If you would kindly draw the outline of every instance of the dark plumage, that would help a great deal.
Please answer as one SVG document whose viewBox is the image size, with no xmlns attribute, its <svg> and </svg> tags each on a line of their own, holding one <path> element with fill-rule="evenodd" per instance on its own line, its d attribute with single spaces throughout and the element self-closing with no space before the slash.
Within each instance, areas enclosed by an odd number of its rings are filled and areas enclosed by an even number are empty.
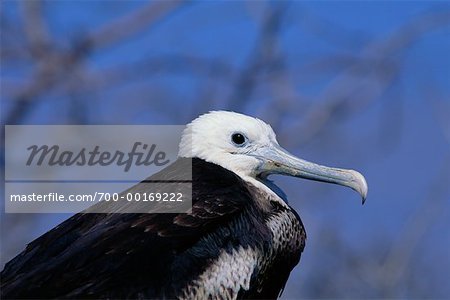
<svg viewBox="0 0 450 300">
<path fill-rule="evenodd" d="M 367 183 L 359 172 L 322 166 L 296 157 L 281 148 L 271 127 L 261 120 L 232 112 L 217 111 L 202 115 L 186 126 L 179 145 L 179 159 L 164 170 L 124 192 L 129 193 L 180 191 L 187 185 L 179 180 L 188 177 L 192 162 L 192 209 L 187 208 L 180 213 L 155 214 L 159 208 L 149 208 L 146 202 L 132 203 L 147 213 L 126 213 L 131 204 L 121 200 L 117 204 L 99 203 L 94 206 L 110 209 L 108 214 L 77 214 L 30 244 L 23 252 L 7 264 L 2 274 L 2 298 L 158 298 L 199 299 L 275 298 L 280 295 L 291 271 L 298 262 L 305 245 L 306 234 L 300 219 L 283 199 L 282 192 L 266 177 L 271 174 L 280 174 L 343 185 L 358 191 L 364 201 L 367 194 Z M 157 179 L 158 186 L 146 184 Z"/>
<path fill-rule="evenodd" d="M 232 172 L 217 165 L 194 157 L 192 161 L 193 206 L 192 211 L 185 214 L 77 214 L 29 244 L 25 250 L 7 264 L 1 274 L 1 298 L 189 298 L 216 297 L 220 295 L 226 298 L 276 298 L 282 290 L 293 267 L 298 263 L 305 244 L 306 235 L 300 219 L 288 205 L 270 198 L 276 197 L 261 191 Z M 172 180 L 191 159 L 181 158 L 162 172 L 165 180 Z M 128 191 L 137 191 L 144 186 L 140 183 Z M 269 197 L 262 201 L 259 197 Z"/>
</svg>

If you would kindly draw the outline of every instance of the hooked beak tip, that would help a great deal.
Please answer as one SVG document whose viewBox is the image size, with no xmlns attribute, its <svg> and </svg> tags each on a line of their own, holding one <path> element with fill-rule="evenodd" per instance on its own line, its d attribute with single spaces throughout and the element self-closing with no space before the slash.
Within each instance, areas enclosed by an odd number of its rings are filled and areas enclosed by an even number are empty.
<svg viewBox="0 0 450 300">
<path fill-rule="evenodd" d="M 367 197 L 368 190 L 368 186 L 366 181 L 363 175 L 360 173 L 356 171 L 352 170 L 349 171 L 353 174 L 354 182 L 352 188 L 359 193 L 362 199 L 362 204 L 364 205 L 365 202 Z"/>
</svg>

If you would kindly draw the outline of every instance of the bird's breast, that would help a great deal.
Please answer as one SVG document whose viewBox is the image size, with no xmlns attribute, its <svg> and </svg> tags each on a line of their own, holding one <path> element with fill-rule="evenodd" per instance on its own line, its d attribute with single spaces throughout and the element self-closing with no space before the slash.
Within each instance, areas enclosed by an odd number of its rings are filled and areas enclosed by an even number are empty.
<svg viewBox="0 0 450 300">
<path fill-rule="evenodd" d="M 272 247 L 273 255 L 282 255 L 286 254 L 299 255 L 303 250 L 306 238 L 306 234 L 302 223 L 296 213 L 289 209 L 281 209 L 271 214 L 266 221 L 266 225 L 270 230 L 272 237 Z"/>
<path fill-rule="evenodd" d="M 295 212 L 288 207 L 283 206 L 271 212 L 265 219 L 265 226 L 269 231 L 271 236 L 269 246 L 263 250 L 263 254 L 258 263 L 258 273 L 250 289 L 244 296 L 250 298 L 263 298 L 272 299 L 277 298 L 283 289 L 291 271 L 298 263 L 305 244 L 306 234 L 301 221 Z"/>
</svg>

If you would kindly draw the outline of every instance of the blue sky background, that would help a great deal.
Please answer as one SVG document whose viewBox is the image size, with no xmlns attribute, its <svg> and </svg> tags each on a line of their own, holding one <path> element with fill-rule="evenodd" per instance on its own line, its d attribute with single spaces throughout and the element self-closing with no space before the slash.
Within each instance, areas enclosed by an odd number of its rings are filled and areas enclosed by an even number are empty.
<svg viewBox="0 0 450 300">
<path fill-rule="evenodd" d="M 366 81 L 377 68 L 383 47 L 400 29 L 424 17 L 450 19 L 449 2 L 429 1 L 346 1 L 240 2 L 199 1 L 182 5 L 168 15 L 110 46 L 93 50 L 84 55 L 75 68 L 61 74 L 62 81 L 32 98 L 33 107 L 17 124 L 185 124 L 201 113 L 216 109 L 235 110 L 261 118 L 273 125 L 281 145 L 300 157 L 323 164 L 357 169 L 365 175 L 369 184 L 369 196 L 366 204 L 361 206 L 357 195 L 344 188 L 290 178 L 274 177 L 302 218 L 308 233 L 307 246 L 300 265 L 294 270 L 284 293 L 284 298 L 386 298 L 412 297 L 443 298 L 450 296 L 450 288 L 446 283 L 450 268 L 450 195 L 449 191 L 450 139 L 450 21 L 425 30 L 408 44 L 386 54 L 382 62 L 396 71 L 394 77 L 373 97 L 366 98 L 373 86 Z M 64 53 L 93 31 L 149 4 L 141 1 L 46 1 L 42 16 L 57 51 Z M 5 1 L 0 4 L 2 18 L 1 107 L 4 123 L 17 100 L 39 65 L 39 60 L 28 55 L 21 4 L 15 1 Z M 65 219 L 67 215 L 40 215 L 17 220 L 2 214 L 2 264 L 23 248 L 25 244 Z M 279 30 L 273 39 L 275 60 L 262 61 L 263 70 L 257 70 L 252 91 L 243 97 L 235 96 L 237 84 L 263 49 L 258 47 L 264 16 L 286 4 Z M 351 105 L 338 111 L 320 132 L 305 140 L 304 129 L 291 131 L 306 120 L 310 109 L 327 103 L 341 92 L 349 97 Z M 388 286 L 390 271 L 382 266 L 390 256 L 390 252 L 403 254 L 392 261 L 407 264 L 393 288 Z M 271 86 L 282 72 L 281 83 L 288 83 L 290 99 Z M 361 73 L 350 71 L 354 61 L 361 61 L 365 71 Z M 342 76 L 347 78 L 341 87 L 338 80 Z M 66 80 L 76 74 L 83 79 Z M 9 48 L 18 56 L 7 56 Z M 9 230 L 10 226 L 18 227 L 21 231 Z"/>
</svg>

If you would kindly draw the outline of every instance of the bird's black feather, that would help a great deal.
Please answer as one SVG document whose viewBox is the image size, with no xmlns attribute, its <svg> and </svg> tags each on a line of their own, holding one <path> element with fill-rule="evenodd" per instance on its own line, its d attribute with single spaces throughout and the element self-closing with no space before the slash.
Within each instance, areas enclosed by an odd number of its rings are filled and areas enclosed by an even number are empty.
<svg viewBox="0 0 450 300">
<path fill-rule="evenodd" d="M 304 246 L 305 234 L 300 221 L 296 215 L 298 225 L 293 236 L 288 237 L 283 249 L 290 252 L 285 254 L 274 251 L 274 234 L 266 223 L 271 218 L 285 213 L 291 216 L 292 212 L 286 208 L 274 207 L 266 210 L 259 205 L 255 187 L 247 183 L 235 174 L 219 166 L 195 158 L 191 160 L 181 158 L 158 174 L 158 180 L 177 180 L 187 164 L 192 164 L 192 209 L 184 213 L 157 214 L 153 213 L 100 214 L 78 213 L 29 244 L 25 250 L 7 264 L 1 274 L 1 298 L 162 298 L 189 297 L 188 287 L 224 252 L 233 254 L 233 249 L 258 249 L 269 262 L 257 266 L 252 272 L 250 287 L 239 291 L 239 297 L 275 298 L 283 287 L 291 270 L 297 263 Z M 143 182 L 125 192 L 139 191 L 146 188 Z"/>
</svg>

